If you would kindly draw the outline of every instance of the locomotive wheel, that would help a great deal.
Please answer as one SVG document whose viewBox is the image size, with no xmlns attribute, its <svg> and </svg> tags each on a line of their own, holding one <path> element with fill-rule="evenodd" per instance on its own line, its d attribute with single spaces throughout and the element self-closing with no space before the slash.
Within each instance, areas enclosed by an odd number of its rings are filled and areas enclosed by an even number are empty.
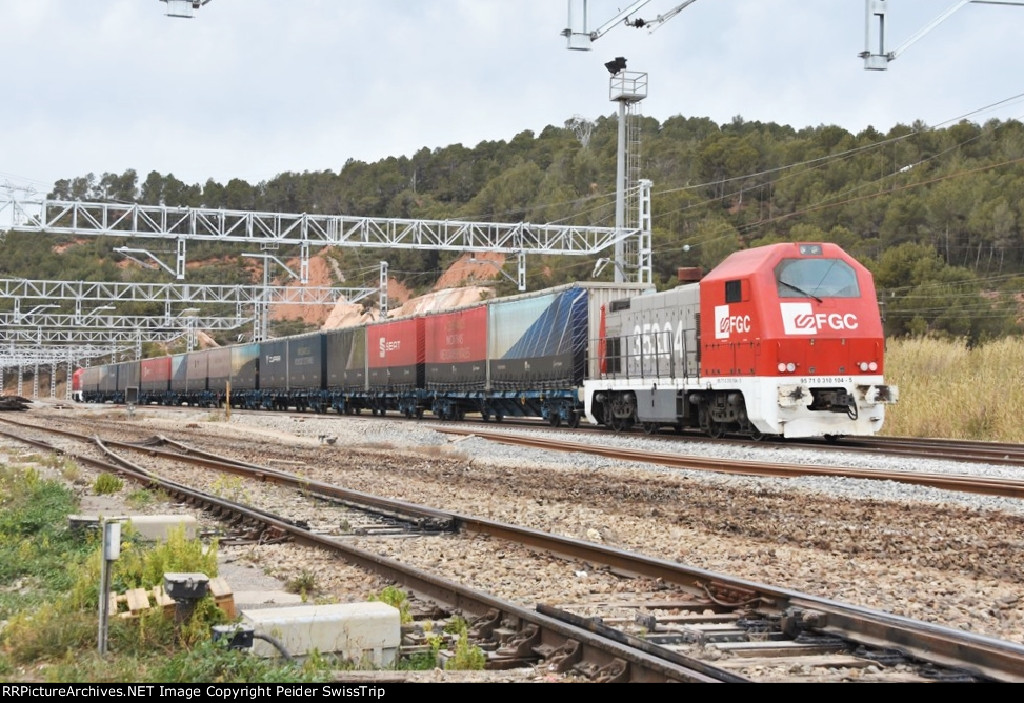
<svg viewBox="0 0 1024 703">
<path fill-rule="evenodd" d="M 561 416 L 557 413 L 550 414 L 548 419 L 550 426 L 556 428 L 561 425 Z"/>
<path fill-rule="evenodd" d="M 567 426 L 573 429 L 580 427 L 581 417 L 579 413 L 575 411 L 570 411 L 569 416 L 567 422 Z"/>
<path fill-rule="evenodd" d="M 759 442 L 765 439 L 766 435 L 755 427 L 753 425 L 749 436 L 754 442 Z"/>
<path fill-rule="evenodd" d="M 417 407 L 415 410 L 415 417 L 417 420 L 421 420 L 423 418 L 424 410 L 422 407 Z"/>
<path fill-rule="evenodd" d="M 658 426 L 654 423 L 650 422 L 644 422 L 643 425 L 643 429 L 646 435 L 653 435 L 657 434 L 659 430 Z"/>
<path fill-rule="evenodd" d="M 725 427 L 724 423 L 721 423 L 709 418 L 707 432 L 709 437 L 717 439 L 722 438 L 725 433 Z"/>
</svg>

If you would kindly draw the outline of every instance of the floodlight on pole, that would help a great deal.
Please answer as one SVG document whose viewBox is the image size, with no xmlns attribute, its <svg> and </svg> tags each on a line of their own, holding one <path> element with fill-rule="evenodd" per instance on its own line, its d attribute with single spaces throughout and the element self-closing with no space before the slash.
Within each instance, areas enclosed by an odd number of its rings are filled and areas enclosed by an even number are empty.
<svg viewBox="0 0 1024 703">
<path fill-rule="evenodd" d="M 165 16 L 183 18 L 192 18 L 195 10 L 211 1 L 209 0 L 160 0 L 166 4 Z"/>
<path fill-rule="evenodd" d="M 620 56 L 611 61 L 605 63 L 605 67 L 612 76 L 617 74 L 626 68 L 626 59 Z"/>
</svg>

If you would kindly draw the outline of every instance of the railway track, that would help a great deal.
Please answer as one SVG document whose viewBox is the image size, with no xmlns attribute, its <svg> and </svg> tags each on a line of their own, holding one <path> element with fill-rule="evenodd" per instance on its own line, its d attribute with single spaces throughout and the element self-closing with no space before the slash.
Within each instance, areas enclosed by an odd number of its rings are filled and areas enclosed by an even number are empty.
<svg viewBox="0 0 1024 703">
<path fill-rule="evenodd" d="M 593 435 L 608 437 L 641 437 L 666 444 L 665 454 L 671 454 L 679 444 L 684 443 L 690 447 L 703 444 L 735 446 L 768 447 L 772 446 L 812 448 L 816 451 L 832 451 L 948 461 L 1024 467 L 1024 444 L 1017 443 L 929 438 L 885 437 L 844 437 L 835 442 L 823 439 L 788 440 L 767 438 L 757 441 L 740 438 L 711 438 L 695 432 L 666 432 L 650 433 L 638 426 L 612 433 L 606 428 L 583 424 L 575 428 L 563 427 L 556 429 L 545 421 L 529 418 L 506 418 L 500 423 L 467 416 L 463 421 L 455 422 L 444 420 L 406 418 L 396 414 L 384 416 L 367 414 L 362 418 L 380 417 L 389 421 L 416 423 L 425 422 L 441 431 L 452 433 L 468 430 L 480 435 L 496 433 L 499 427 L 508 433 L 517 429 L 560 432 L 571 438 L 575 435 Z M 144 414 L 148 411 L 164 413 L 170 412 L 195 413 L 194 407 L 139 406 L 133 411 Z M 261 416 L 269 411 L 230 409 L 233 414 Z M 310 413 L 289 412 L 285 415 L 300 418 L 313 417 Z M 323 416 L 345 421 L 346 416 L 328 414 Z"/>
<path fill-rule="evenodd" d="M 539 435 L 519 435 L 502 432 L 491 432 L 445 425 L 437 429 L 443 433 L 462 436 L 474 436 L 498 442 L 553 451 L 566 451 L 586 453 L 617 460 L 652 463 L 675 468 L 754 476 L 774 477 L 827 476 L 900 482 L 979 494 L 1015 498 L 1024 498 L 1024 480 L 985 477 L 981 476 L 931 473 L 924 471 L 895 471 L 849 467 L 833 467 L 808 464 L 786 464 L 775 462 L 745 461 L 677 454 L 672 452 L 656 453 L 649 451 L 576 442 Z"/>
<path fill-rule="evenodd" d="M 975 494 L 1011 498 L 1024 498 L 1024 470 L 1021 479 L 963 473 L 875 469 L 860 467 L 827 466 L 811 463 L 789 463 L 725 459 L 677 452 L 678 438 L 660 437 L 667 450 L 663 452 L 653 452 L 648 449 L 633 449 L 613 444 L 573 441 L 573 433 L 551 438 L 550 433 L 526 432 L 519 434 L 511 427 L 538 428 L 537 422 L 507 423 L 509 427 L 497 430 L 495 424 L 482 422 L 440 423 L 433 427 L 440 433 L 462 437 L 476 437 L 502 443 L 545 450 L 589 454 L 613 460 L 650 463 L 673 468 L 749 476 L 785 478 L 823 476 L 896 482 Z M 1013 444 L 894 438 L 876 438 L 869 440 L 854 440 L 839 447 L 826 441 L 793 443 L 801 446 L 893 456 L 965 462 L 979 462 L 1024 467 L 1024 446 Z M 712 442 L 749 443 L 736 440 L 706 440 Z M 403 418 L 395 421 L 418 422 Z M 292 417 L 309 417 L 303 413 Z"/>
<path fill-rule="evenodd" d="M 493 666 L 541 660 L 553 667 L 589 673 L 591 680 L 717 680 L 728 681 L 751 680 L 752 673 L 780 680 L 812 680 L 837 667 L 869 673 L 874 680 L 884 672 L 898 680 L 1019 681 L 1024 667 L 1024 649 L 1020 646 L 712 573 L 599 545 L 445 511 L 422 509 L 434 519 L 447 518 L 466 535 L 501 540 L 538 553 L 555 554 L 582 569 L 598 569 L 640 580 L 649 589 L 633 588 L 628 598 L 538 605 L 532 610 L 473 591 L 433 574 L 385 559 L 333 537 L 312 533 L 301 525 L 170 482 L 162 482 L 163 489 L 243 520 L 265 524 L 297 541 L 340 551 L 345 559 L 405 583 L 419 595 L 473 614 L 476 636 L 492 653 Z M 253 479 L 348 502 L 367 498 L 275 469 L 208 454 L 176 442 L 160 440 L 148 442 L 103 442 L 108 452 L 113 448 L 153 459 L 194 462 L 206 469 L 252 474 Z M 416 506 L 374 497 L 374 508 L 396 514 L 415 511 Z M 137 472 L 137 480 L 154 482 L 153 474 L 121 457 L 119 473 Z M 812 672 L 809 676 L 793 676 L 792 671 Z"/>
</svg>

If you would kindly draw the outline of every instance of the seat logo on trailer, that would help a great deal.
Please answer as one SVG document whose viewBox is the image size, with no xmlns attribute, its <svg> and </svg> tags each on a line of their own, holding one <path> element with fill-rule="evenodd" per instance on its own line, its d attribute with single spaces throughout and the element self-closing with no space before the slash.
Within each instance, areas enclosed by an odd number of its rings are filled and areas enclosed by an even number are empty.
<svg viewBox="0 0 1024 703">
<path fill-rule="evenodd" d="M 730 309 L 728 305 L 724 305 L 715 307 L 715 335 L 716 339 L 727 339 L 734 333 L 749 333 L 751 330 L 751 317 L 748 315 L 730 315 Z"/>
<path fill-rule="evenodd" d="M 824 330 L 831 330 L 840 331 L 857 329 L 860 324 L 856 314 L 848 313 L 813 313 L 810 303 L 802 302 L 798 303 L 780 303 L 781 313 L 783 321 L 785 334 L 790 335 L 812 335 Z"/>
<path fill-rule="evenodd" d="M 379 358 L 386 358 L 387 352 L 400 350 L 401 340 L 388 340 L 382 336 L 379 340 Z"/>
</svg>

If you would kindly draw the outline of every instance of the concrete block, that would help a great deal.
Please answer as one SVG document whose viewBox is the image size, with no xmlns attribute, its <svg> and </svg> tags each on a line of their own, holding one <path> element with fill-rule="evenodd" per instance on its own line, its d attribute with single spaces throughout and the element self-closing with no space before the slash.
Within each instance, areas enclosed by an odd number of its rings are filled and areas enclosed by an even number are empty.
<svg viewBox="0 0 1024 703">
<path fill-rule="evenodd" d="M 308 655 L 315 650 L 322 654 L 334 654 L 358 664 L 371 664 L 378 667 L 388 667 L 396 661 L 401 641 L 400 613 L 397 608 L 381 602 L 294 606 L 243 611 L 242 621 L 253 628 L 255 636 L 253 653 L 268 658 L 280 656 L 280 652 L 273 644 L 260 639 L 260 635 L 268 636 L 283 646 L 289 655 L 295 657 Z"/>
<path fill-rule="evenodd" d="M 131 523 L 143 540 L 152 541 L 162 541 L 167 539 L 168 535 L 172 529 L 177 530 L 184 528 L 184 535 L 186 539 L 194 539 L 197 531 L 197 519 L 191 516 L 181 515 L 153 515 L 151 516 L 127 516 L 125 520 Z"/>
<path fill-rule="evenodd" d="M 148 541 L 159 541 L 166 540 L 170 530 L 184 528 L 186 539 L 194 539 L 197 532 L 197 519 L 191 516 L 181 515 L 154 515 L 152 516 L 113 516 L 104 518 L 108 522 L 116 521 L 123 522 L 131 522 L 142 539 Z M 69 529 L 75 532 L 84 532 L 90 530 L 99 530 L 100 516 L 88 515 L 69 515 L 68 520 Z"/>
</svg>

